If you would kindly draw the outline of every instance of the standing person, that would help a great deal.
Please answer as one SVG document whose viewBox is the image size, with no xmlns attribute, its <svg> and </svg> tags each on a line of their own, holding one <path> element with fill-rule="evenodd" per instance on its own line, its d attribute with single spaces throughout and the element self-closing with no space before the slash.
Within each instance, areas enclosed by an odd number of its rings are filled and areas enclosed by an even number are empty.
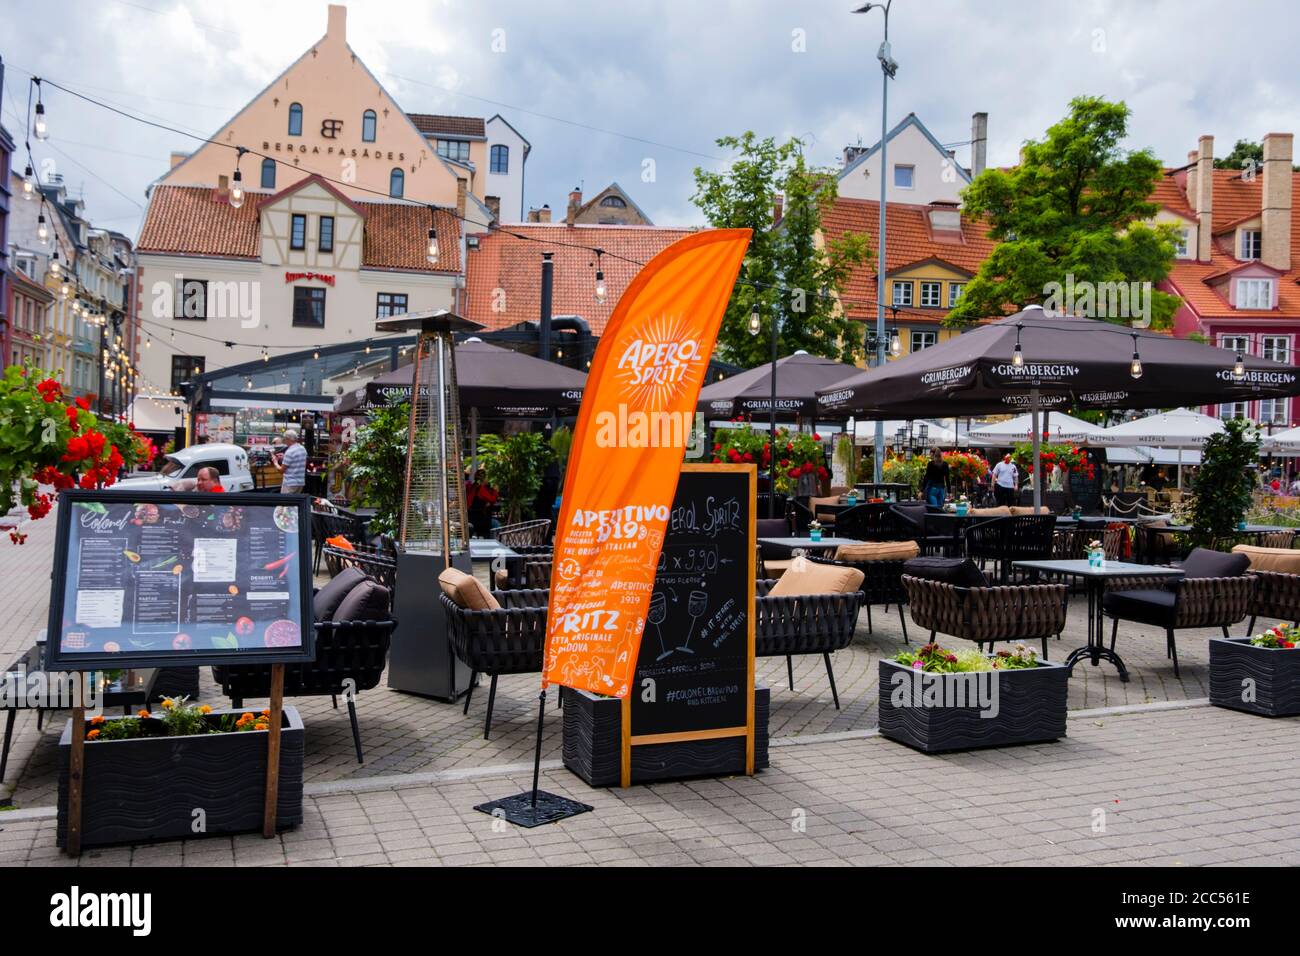
<svg viewBox="0 0 1300 956">
<path fill-rule="evenodd" d="M 1011 454 L 1007 453 L 994 467 L 991 473 L 993 478 L 995 499 L 997 506 L 1010 506 L 1015 502 L 1019 483 L 1019 470 L 1012 460 Z"/>
<path fill-rule="evenodd" d="M 924 474 L 922 488 L 922 496 L 928 506 L 942 509 L 946 497 L 951 469 L 938 448 L 933 448 Z"/>
<path fill-rule="evenodd" d="M 499 495 L 487 482 L 485 469 L 480 468 L 475 473 L 467 495 L 467 506 L 471 525 L 476 537 L 485 538 L 491 537 L 492 524 L 491 509 L 497 502 Z"/>
<path fill-rule="evenodd" d="M 287 428 L 282 436 L 287 447 L 283 454 L 272 456 L 275 467 L 282 473 L 281 492 L 288 494 L 302 493 L 305 484 L 307 457 L 306 449 L 300 444 L 298 431 L 293 428 Z"/>
</svg>

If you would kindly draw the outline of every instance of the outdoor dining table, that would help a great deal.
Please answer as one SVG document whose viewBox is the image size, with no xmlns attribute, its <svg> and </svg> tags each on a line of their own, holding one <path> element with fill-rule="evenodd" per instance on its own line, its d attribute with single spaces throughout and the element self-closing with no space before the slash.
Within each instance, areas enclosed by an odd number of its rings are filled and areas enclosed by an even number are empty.
<svg viewBox="0 0 1300 956">
<path fill-rule="evenodd" d="M 759 543 L 781 548 L 792 549 L 829 550 L 842 546 L 862 543 L 859 539 L 824 535 L 819 541 L 814 541 L 809 537 L 762 537 L 758 538 Z"/>
<path fill-rule="evenodd" d="M 1103 658 L 1116 665 L 1122 683 L 1130 680 L 1127 670 L 1119 655 L 1105 646 L 1102 604 L 1106 581 L 1128 577 L 1182 577 L 1183 571 L 1177 568 L 1112 561 L 1106 561 L 1099 565 L 1093 565 L 1086 559 L 1067 560 L 1030 560 L 1012 561 L 1013 567 L 1029 571 L 1035 576 L 1040 573 L 1079 578 L 1084 582 L 1088 601 L 1088 643 L 1070 652 L 1063 663 L 1072 675 L 1074 664 L 1088 656 L 1095 668 Z"/>
<path fill-rule="evenodd" d="M 468 540 L 471 562 L 491 561 L 496 558 L 512 558 L 519 557 L 517 552 L 493 538 L 472 538 Z"/>
<path fill-rule="evenodd" d="M 1235 533 L 1252 536 L 1258 544 L 1264 535 L 1281 532 L 1296 532 L 1296 527 L 1278 525 L 1248 524 L 1246 526 L 1237 528 Z M 1173 533 L 1188 533 L 1194 530 L 1191 525 L 1170 525 L 1157 530 Z"/>
</svg>

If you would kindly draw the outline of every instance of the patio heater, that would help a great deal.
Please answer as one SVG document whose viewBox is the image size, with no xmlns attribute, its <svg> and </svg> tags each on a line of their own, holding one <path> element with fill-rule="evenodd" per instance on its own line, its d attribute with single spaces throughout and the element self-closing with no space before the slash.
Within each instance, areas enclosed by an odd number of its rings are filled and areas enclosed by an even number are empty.
<svg viewBox="0 0 1300 956">
<path fill-rule="evenodd" d="M 437 576 L 450 566 L 472 574 L 469 546 L 470 534 L 462 468 L 461 418 L 454 354 L 454 333 L 474 331 L 482 327 L 444 309 L 402 315 L 375 323 L 379 332 L 415 332 L 404 491 L 396 547 L 398 576 L 405 584 L 396 594 L 394 612 L 399 624 L 392 636 L 388 684 L 392 688 L 450 702 L 469 690 L 471 673 L 449 650 L 445 618 L 437 602 Z"/>
</svg>

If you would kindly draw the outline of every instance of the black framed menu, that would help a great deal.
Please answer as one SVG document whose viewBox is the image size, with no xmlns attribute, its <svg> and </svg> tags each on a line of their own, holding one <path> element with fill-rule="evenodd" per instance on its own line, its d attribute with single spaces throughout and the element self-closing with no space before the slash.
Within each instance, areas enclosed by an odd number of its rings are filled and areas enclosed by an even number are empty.
<svg viewBox="0 0 1300 956">
<path fill-rule="evenodd" d="M 665 742 L 674 739 L 754 735 L 754 663 L 755 468 L 751 465 L 684 465 L 672 507 L 640 647 L 635 680 L 630 696 L 631 744 Z"/>
<path fill-rule="evenodd" d="M 112 491 L 64 491 L 60 495 L 47 646 L 47 668 L 81 669 L 304 661 L 314 658 L 309 495 Z"/>
</svg>

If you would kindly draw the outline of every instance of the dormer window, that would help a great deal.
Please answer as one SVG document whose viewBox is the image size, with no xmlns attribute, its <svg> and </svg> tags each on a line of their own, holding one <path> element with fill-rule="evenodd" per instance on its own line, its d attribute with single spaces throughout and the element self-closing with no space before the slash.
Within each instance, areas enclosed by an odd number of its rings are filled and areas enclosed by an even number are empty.
<svg viewBox="0 0 1300 956">
<path fill-rule="evenodd" d="M 1248 279 L 1238 279 L 1236 283 L 1236 307 L 1240 309 L 1249 309 L 1262 310 L 1271 309 L 1273 305 L 1273 296 L 1274 280 L 1266 278 L 1252 278 Z"/>
<path fill-rule="evenodd" d="M 610 208 L 626 208 L 627 204 L 621 197 L 611 195 L 603 198 L 600 203 L 600 206 Z"/>
<path fill-rule="evenodd" d="M 1240 260 L 1255 260 L 1261 258 L 1262 244 L 1262 232 L 1258 230 L 1242 230 L 1240 234 Z"/>
</svg>

